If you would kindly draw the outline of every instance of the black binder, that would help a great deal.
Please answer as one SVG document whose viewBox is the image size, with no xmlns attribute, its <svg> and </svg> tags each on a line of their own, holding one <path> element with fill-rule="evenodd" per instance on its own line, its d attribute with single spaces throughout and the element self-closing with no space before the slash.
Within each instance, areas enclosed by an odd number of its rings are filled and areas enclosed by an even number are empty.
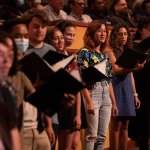
<svg viewBox="0 0 150 150">
<path fill-rule="evenodd" d="M 87 85 L 91 83 L 98 82 L 99 82 L 104 79 L 107 78 L 106 73 L 106 62 L 107 60 L 106 59 L 104 60 L 103 61 L 99 63 L 94 65 L 95 66 L 91 66 L 82 70 L 81 69 L 82 75 L 82 76 Z"/>
<path fill-rule="evenodd" d="M 64 93 L 70 93 L 74 95 L 79 91 L 85 87 L 83 82 L 81 82 L 76 79 L 72 76 L 67 71 L 63 69 L 59 69 L 51 78 L 42 84 L 41 87 L 38 88 L 36 92 L 29 96 L 26 100 L 35 106 L 41 111 L 50 116 L 51 116 L 60 109 L 62 101 L 64 97 Z"/>
<path fill-rule="evenodd" d="M 126 68 L 134 68 L 137 63 L 140 62 L 138 63 L 143 63 L 144 61 L 145 60 L 146 60 L 148 56 L 148 52 L 150 48 L 150 37 L 149 37 L 145 39 L 134 47 L 135 48 L 126 48 L 122 54 L 120 56 L 115 63 L 116 64 L 121 67 Z"/>
<path fill-rule="evenodd" d="M 50 65 L 52 65 L 63 59 L 68 57 L 68 56 L 61 53 L 59 53 L 55 51 L 49 50 L 43 57 L 43 59 L 47 61 Z"/>
<path fill-rule="evenodd" d="M 126 68 L 134 68 L 137 63 L 140 62 L 138 63 L 143 63 L 146 59 L 148 55 L 149 54 L 140 51 L 136 49 L 132 49 L 134 48 L 130 49 L 125 49 L 123 52 L 116 61 L 115 64 L 116 64 L 121 67 Z"/>
<path fill-rule="evenodd" d="M 49 79 L 51 76 L 52 74 L 53 76 L 53 70 L 51 69 L 49 64 L 47 63 L 40 57 L 35 53 L 34 52 L 24 57 L 20 62 L 21 66 L 21 70 L 26 74 L 32 83 L 36 83 L 35 82 L 37 78 L 37 74 L 39 74 L 40 78 L 40 80 L 44 81 Z"/>
</svg>

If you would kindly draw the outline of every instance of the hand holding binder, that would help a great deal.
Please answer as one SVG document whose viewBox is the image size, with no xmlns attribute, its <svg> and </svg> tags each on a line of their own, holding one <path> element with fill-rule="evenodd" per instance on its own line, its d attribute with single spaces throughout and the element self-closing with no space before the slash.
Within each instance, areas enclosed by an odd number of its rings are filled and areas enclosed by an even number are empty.
<svg viewBox="0 0 150 150">
<path fill-rule="evenodd" d="M 147 59 L 148 55 L 148 51 L 150 48 L 150 37 L 147 38 L 138 44 L 138 45 L 133 48 L 126 48 L 120 56 L 115 63 L 116 64 L 121 67 L 126 68 L 134 68 L 137 63 L 142 63 Z"/>
<path fill-rule="evenodd" d="M 46 80 L 36 91 L 36 92 L 29 96 L 26 100 L 28 101 L 35 106 L 41 111 L 50 116 L 51 116 L 60 109 L 62 102 L 65 93 L 74 95 L 79 91 L 85 87 L 84 83 L 81 78 L 82 77 L 78 78 L 79 76 L 76 75 L 76 74 L 78 70 L 76 67 L 71 72 L 67 72 L 65 68 L 74 60 L 74 56 L 71 56 L 51 66 L 50 67 L 50 68 L 53 72 L 49 79 Z"/>
<path fill-rule="evenodd" d="M 103 60 L 103 61 L 99 63 L 94 65 L 95 66 L 91 66 L 82 70 L 81 73 L 82 71 L 82 76 L 84 80 L 87 84 L 88 86 L 88 84 L 100 81 L 106 78 L 107 78 L 106 73 L 106 65 L 107 59 Z"/>
</svg>

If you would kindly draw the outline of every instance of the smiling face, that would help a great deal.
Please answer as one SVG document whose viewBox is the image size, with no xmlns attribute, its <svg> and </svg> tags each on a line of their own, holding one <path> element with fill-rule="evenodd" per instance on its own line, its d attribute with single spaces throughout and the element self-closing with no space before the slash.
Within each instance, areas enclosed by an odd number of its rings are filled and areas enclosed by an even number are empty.
<svg viewBox="0 0 150 150">
<path fill-rule="evenodd" d="M 58 30 L 56 30 L 56 32 L 55 30 L 52 38 L 50 42 L 50 44 L 56 48 L 56 50 L 63 53 L 64 51 L 64 38 L 62 32 Z"/>
<path fill-rule="evenodd" d="M 94 33 L 94 40 L 97 45 L 101 44 L 99 43 L 104 43 L 106 41 L 107 33 L 106 27 L 103 23 L 98 30 Z"/>
</svg>

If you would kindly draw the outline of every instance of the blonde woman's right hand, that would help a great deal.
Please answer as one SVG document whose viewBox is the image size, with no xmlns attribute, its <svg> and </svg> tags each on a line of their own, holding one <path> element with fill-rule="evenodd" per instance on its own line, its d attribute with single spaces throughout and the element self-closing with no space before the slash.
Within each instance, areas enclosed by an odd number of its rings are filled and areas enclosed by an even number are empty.
<svg viewBox="0 0 150 150">
<path fill-rule="evenodd" d="M 90 114 L 94 115 L 94 106 L 92 101 L 91 103 L 87 104 L 87 112 Z"/>
</svg>

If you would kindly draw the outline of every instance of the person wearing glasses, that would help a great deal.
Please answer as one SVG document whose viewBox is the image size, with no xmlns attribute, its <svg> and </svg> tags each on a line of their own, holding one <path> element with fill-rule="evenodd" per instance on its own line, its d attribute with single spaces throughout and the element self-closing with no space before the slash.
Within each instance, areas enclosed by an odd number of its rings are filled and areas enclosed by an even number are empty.
<svg viewBox="0 0 150 150">
<path fill-rule="evenodd" d="M 53 21 L 57 20 L 64 19 L 66 20 L 67 16 L 67 13 L 62 10 L 64 6 L 65 2 L 64 4 L 64 0 L 48 0 L 48 6 L 47 4 L 44 8 L 45 13 L 46 12 L 49 19 L 49 21 Z"/>
<path fill-rule="evenodd" d="M 71 11 L 67 18 L 67 20 L 70 20 L 80 22 L 87 23 L 92 22 L 92 20 L 90 16 L 86 14 L 84 14 L 85 4 L 84 0 L 68 0 L 68 6 L 70 7 Z"/>
</svg>

